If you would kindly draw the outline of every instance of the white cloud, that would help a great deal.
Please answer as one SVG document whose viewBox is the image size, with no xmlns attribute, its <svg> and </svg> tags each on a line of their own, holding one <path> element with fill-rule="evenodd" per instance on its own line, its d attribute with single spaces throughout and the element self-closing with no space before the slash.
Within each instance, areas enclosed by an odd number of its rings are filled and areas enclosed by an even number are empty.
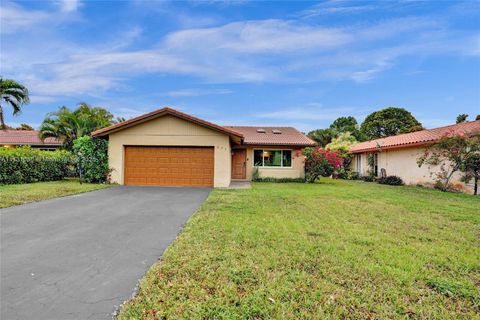
<svg viewBox="0 0 480 320">
<path fill-rule="evenodd" d="M 81 5 L 81 1 L 79 0 L 60 0 L 56 2 L 59 6 L 61 11 L 64 12 L 74 12 L 78 10 Z"/>
<path fill-rule="evenodd" d="M 0 9 L 0 23 L 1 27 L 0 29 L 0 33 L 5 34 L 12 33 L 16 32 L 20 30 L 25 30 L 31 28 L 40 23 L 48 20 L 49 14 L 46 12 L 38 10 L 27 10 L 16 4 L 9 2 L 1 2 Z"/>
<path fill-rule="evenodd" d="M 443 28 L 441 23 L 430 17 L 412 17 L 384 20 L 335 28 L 330 28 L 303 20 L 287 20 L 273 19 L 233 22 L 214 27 L 193 28 L 171 32 L 148 46 L 134 50 L 131 45 L 145 34 L 139 25 L 112 35 L 112 41 L 94 45 L 76 44 L 67 39 L 56 28 L 49 28 L 51 18 L 46 11 L 28 10 L 9 2 L 2 5 L 2 25 L 9 23 L 8 31 L 28 31 L 19 35 L 8 35 L 9 46 L 1 56 L 2 72 L 27 83 L 33 95 L 50 97 L 64 95 L 81 97 L 86 94 L 93 95 L 108 91 L 126 89 L 125 83 L 134 76 L 148 74 L 169 74 L 193 76 L 211 83 L 269 82 L 303 82 L 323 80 L 349 80 L 357 82 L 366 82 L 393 67 L 398 59 L 408 55 L 423 56 L 444 54 L 455 55 L 479 55 L 480 41 L 478 35 L 464 34 Z M 173 91 L 165 94 L 172 97 L 205 95 L 206 92 L 189 89 Z M 79 1 L 61 2 L 63 12 L 78 11 Z M 39 33 L 39 25 L 49 30 L 47 43 L 43 33 Z M 354 10 L 355 5 L 342 4 L 343 10 Z M 207 94 L 226 94 L 229 92 L 210 92 Z"/>
<path fill-rule="evenodd" d="M 340 29 L 325 28 L 300 24 L 291 21 L 277 20 L 262 20 L 258 21 L 250 21 L 229 23 L 220 27 L 210 28 L 202 28 L 178 31 L 171 34 L 167 37 L 165 43 L 166 47 L 180 51 L 197 50 L 203 48 L 208 51 L 216 50 L 240 53 L 270 53 L 295 52 L 312 49 L 321 50 L 337 47 L 351 41 L 351 36 L 347 33 Z"/>
<path fill-rule="evenodd" d="M 223 95 L 233 93 L 233 91 L 232 90 L 224 89 L 185 89 L 181 90 L 178 90 L 167 92 L 163 95 L 173 97 L 192 97 L 196 96 L 215 95 Z"/>
</svg>

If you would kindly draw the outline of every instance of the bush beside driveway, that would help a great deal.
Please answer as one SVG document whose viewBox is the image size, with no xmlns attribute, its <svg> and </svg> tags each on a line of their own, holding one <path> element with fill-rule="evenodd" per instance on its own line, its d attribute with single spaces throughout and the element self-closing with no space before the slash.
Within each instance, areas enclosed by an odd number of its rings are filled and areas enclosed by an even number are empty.
<svg viewBox="0 0 480 320">
<path fill-rule="evenodd" d="M 478 245 L 480 230 L 479 198 L 461 194 L 450 194 L 414 187 L 403 186 L 395 187 L 357 181 L 323 180 L 320 184 L 285 184 L 255 183 L 250 190 L 215 190 L 163 256 L 162 260 L 152 267 L 141 282 L 139 294 L 123 306 L 119 319 L 257 319 L 400 318 L 472 319 L 479 315 L 480 249 Z"/>
</svg>

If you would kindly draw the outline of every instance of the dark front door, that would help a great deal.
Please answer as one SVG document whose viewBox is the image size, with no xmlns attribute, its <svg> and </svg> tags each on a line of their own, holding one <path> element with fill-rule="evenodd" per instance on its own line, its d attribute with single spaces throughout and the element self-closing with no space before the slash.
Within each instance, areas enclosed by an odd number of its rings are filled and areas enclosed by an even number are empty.
<svg viewBox="0 0 480 320">
<path fill-rule="evenodd" d="M 246 150 L 244 149 L 235 149 L 237 150 L 233 150 L 232 161 L 232 179 L 246 179 Z"/>
</svg>

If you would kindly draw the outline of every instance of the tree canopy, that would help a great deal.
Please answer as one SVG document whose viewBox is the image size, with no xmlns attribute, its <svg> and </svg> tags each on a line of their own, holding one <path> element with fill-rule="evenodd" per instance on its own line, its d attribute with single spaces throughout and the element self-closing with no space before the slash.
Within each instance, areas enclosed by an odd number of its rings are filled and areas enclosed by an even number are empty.
<svg viewBox="0 0 480 320">
<path fill-rule="evenodd" d="M 459 114 L 456 118 L 456 122 L 457 124 L 460 123 L 466 122 L 468 117 L 468 114 Z"/>
<path fill-rule="evenodd" d="M 66 106 L 60 107 L 58 111 L 47 114 L 47 115 L 40 128 L 40 137 L 43 139 L 49 137 L 54 137 L 62 140 L 66 149 L 71 149 L 73 145 L 73 141 L 78 138 L 89 134 L 95 130 L 109 126 L 114 123 L 115 123 L 113 114 L 101 107 L 93 107 L 85 103 L 80 103 L 77 108 L 73 111 Z"/>
<path fill-rule="evenodd" d="M 23 104 L 29 103 L 29 94 L 27 88 L 21 84 L 13 80 L 0 78 L 0 128 L 5 130 L 5 124 L 3 111 L 3 104 L 8 105 L 13 108 L 13 114 L 15 115 L 21 112 L 21 108 Z"/>
<path fill-rule="evenodd" d="M 330 129 L 332 129 L 335 137 L 339 136 L 343 133 L 350 132 L 351 135 L 357 140 L 361 141 L 362 139 L 362 135 L 360 131 L 360 128 L 356 119 L 352 116 L 347 116 L 345 117 L 340 117 L 335 120 L 330 126 Z"/>
<path fill-rule="evenodd" d="M 331 142 L 334 136 L 334 133 L 332 129 L 328 128 L 326 129 L 318 129 L 311 131 L 307 134 L 307 136 L 316 142 L 319 146 L 324 147 Z"/>
<path fill-rule="evenodd" d="M 361 131 L 367 139 L 375 139 L 415 131 L 422 130 L 423 128 L 420 122 L 408 111 L 402 108 L 390 107 L 372 113 L 366 117 L 361 126 Z"/>
</svg>

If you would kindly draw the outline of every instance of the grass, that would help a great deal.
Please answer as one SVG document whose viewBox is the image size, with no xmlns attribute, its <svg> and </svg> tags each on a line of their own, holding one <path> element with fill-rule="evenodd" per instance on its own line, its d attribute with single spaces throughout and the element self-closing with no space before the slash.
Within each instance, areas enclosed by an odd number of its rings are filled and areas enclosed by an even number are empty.
<svg viewBox="0 0 480 320">
<path fill-rule="evenodd" d="M 151 268 L 141 281 L 138 295 L 123 305 L 118 319 L 396 319 L 480 319 L 480 198 L 462 194 L 453 194 L 413 187 L 395 187 L 363 182 L 322 179 L 320 184 L 285 184 L 255 183 L 251 190 L 215 190 L 206 202 L 190 220 L 176 240 L 167 250 L 161 260 Z"/>
<path fill-rule="evenodd" d="M 81 193 L 110 187 L 110 185 L 100 184 L 90 184 L 88 183 L 80 184 L 77 179 L 65 179 L 67 180 L 45 182 L 41 182 L 25 184 L 5 185 L 0 185 L 0 208 L 4 208 L 16 205 L 59 197 Z"/>
</svg>

